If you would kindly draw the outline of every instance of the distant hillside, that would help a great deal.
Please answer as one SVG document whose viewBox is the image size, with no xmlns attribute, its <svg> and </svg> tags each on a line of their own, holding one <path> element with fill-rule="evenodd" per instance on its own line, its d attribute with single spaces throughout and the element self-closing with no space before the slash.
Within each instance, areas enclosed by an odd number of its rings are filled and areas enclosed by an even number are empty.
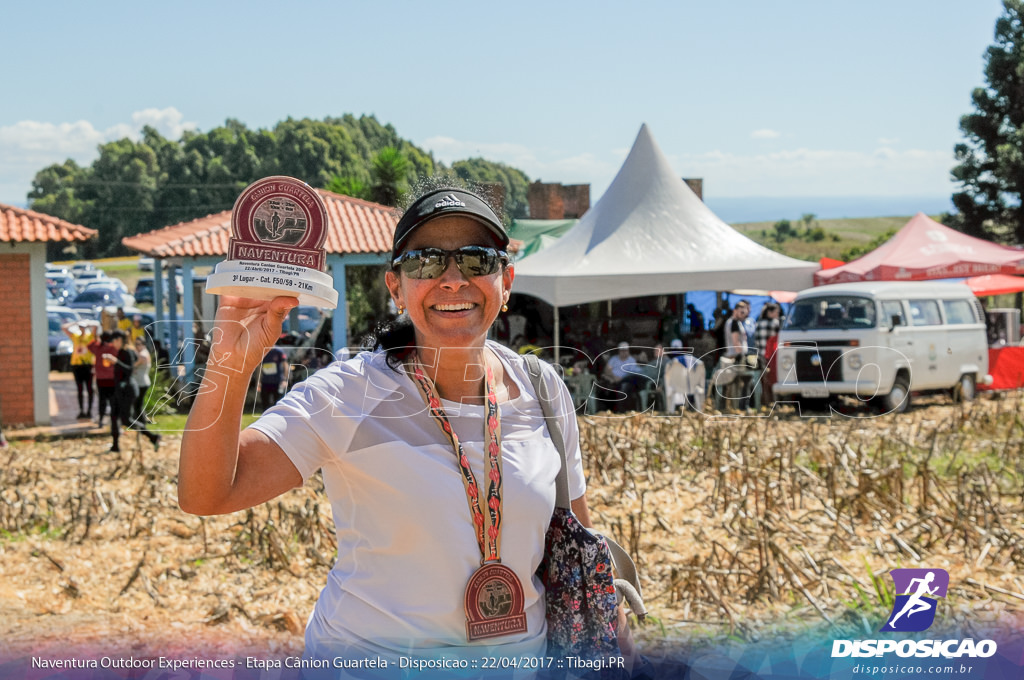
<svg viewBox="0 0 1024 680">
<path fill-rule="evenodd" d="M 776 222 L 753 222 L 732 224 L 733 227 L 750 238 L 776 251 L 795 258 L 812 261 L 816 261 L 822 257 L 846 259 L 843 255 L 854 248 L 862 248 L 889 232 L 899 230 L 909 221 L 911 216 L 894 216 L 888 217 L 825 219 L 816 219 L 807 224 L 798 219 L 789 221 L 793 235 L 779 240 L 777 236 Z"/>
</svg>

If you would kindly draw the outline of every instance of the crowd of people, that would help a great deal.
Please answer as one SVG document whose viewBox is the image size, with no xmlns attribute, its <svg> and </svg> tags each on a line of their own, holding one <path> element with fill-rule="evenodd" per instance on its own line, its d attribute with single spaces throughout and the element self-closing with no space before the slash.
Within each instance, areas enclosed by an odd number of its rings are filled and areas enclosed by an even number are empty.
<svg viewBox="0 0 1024 680">
<path fill-rule="evenodd" d="M 145 332 L 138 318 L 129 321 L 118 308 L 115 327 L 104 330 L 102 317 L 100 321 L 88 319 L 65 323 L 61 328 L 73 344 L 70 363 L 76 387 L 79 420 L 93 420 L 93 405 L 96 404 L 95 423 L 101 428 L 109 416 L 112 452 L 120 452 L 120 428 L 129 428 L 146 436 L 155 448 L 160 446 L 161 436 L 146 429 L 148 418 L 144 411 L 145 395 L 151 384 L 152 357 Z"/>
<path fill-rule="evenodd" d="M 669 338 L 667 347 L 661 341 L 649 346 L 634 344 L 628 336 L 609 348 L 594 334 L 584 332 L 579 347 L 561 348 L 562 362 L 568 374 L 592 373 L 597 386 L 591 391 L 597 409 L 621 412 L 651 408 L 657 411 L 676 410 L 666 402 L 665 373 L 672 360 L 681 363 L 690 371 L 698 362 L 704 365 L 703 375 L 706 382 L 693 390 L 709 394 L 719 389 L 731 408 L 745 411 L 753 406 L 751 396 L 760 394 L 761 403 L 770 403 L 772 385 L 777 377 L 774 356 L 783 319 L 781 306 L 774 302 L 764 304 L 756 321 L 750 318 L 751 303 L 743 298 L 731 308 L 724 306 L 716 310 L 709 326 L 705 328 L 703 315 L 690 304 L 687 310 L 689 333 Z M 551 360 L 553 354 L 535 340 L 519 334 L 510 345 L 520 353 L 534 353 Z M 646 392 L 651 404 L 640 403 Z M 697 408 L 693 399 L 686 399 L 691 408 Z"/>
</svg>

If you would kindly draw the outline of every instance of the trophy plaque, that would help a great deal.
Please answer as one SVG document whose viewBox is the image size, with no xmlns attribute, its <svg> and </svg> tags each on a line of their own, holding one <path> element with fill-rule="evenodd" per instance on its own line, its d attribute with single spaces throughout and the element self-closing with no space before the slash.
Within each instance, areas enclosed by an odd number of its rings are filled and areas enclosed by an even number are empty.
<svg viewBox="0 0 1024 680">
<path fill-rule="evenodd" d="M 327 215 L 324 203 L 315 190 L 300 180 L 283 176 L 272 176 L 254 182 L 241 193 L 234 205 L 231 218 L 232 237 L 229 242 L 228 259 L 219 263 L 207 279 L 206 292 L 217 295 L 230 295 L 260 299 L 271 299 L 281 295 L 297 297 L 300 304 L 337 308 L 338 292 L 334 289 L 332 277 L 325 272 L 326 261 L 323 246 L 327 233 Z"/>
</svg>

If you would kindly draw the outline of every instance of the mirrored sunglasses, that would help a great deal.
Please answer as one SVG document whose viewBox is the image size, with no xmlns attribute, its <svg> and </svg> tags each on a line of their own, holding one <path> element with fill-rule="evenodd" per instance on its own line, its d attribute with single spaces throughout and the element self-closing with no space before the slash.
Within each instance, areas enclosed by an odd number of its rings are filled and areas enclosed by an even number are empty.
<svg viewBox="0 0 1024 680">
<path fill-rule="evenodd" d="M 440 277 L 447 269 L 450 258 L 454 258 L 456 265 L 466 278 L 490 275 L 498 271 L 502 265 L 507 265 L 509 261 L 507 253 L 492 247 L 478 246 L 465 246 L 454 250 L 446 250 L 435 248 L 425 248 L 408 251 L 393 260 L 392 267 L 399 270 L 411 279 L 434 279 Z"/>
</svg>

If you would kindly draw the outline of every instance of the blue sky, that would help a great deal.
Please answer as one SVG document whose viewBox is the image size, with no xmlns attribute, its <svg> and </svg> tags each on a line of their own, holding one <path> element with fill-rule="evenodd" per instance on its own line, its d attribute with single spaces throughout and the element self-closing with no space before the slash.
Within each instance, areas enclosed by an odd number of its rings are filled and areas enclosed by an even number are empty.
<svg viewBox="0 0 1024 680">
<path fill-rule="evenodd" d="M 187 127 L 207 130 L 235 117 L 252 128 L 269 127 L 284 118 L 370 113 L 446 162 L 478 155 L 517 166 L 535 180 L 591 184 L 595 201 L 611 181 L 644 122 L 680 176 L 704 177 L 706 197 L 883 196 L 946 196 L 955 188 L 948 178 L 961 115 L 970 111 L 970 90 L 983 84 L 983 55 L 1003 6 L 999 0 L 778 1 L 574 2 L 223 2 L 172 3 L 102 2 L 8 3 L 2 14 L 6 27 L 0 67 L 4 96 L 0 109 L 0 203 L 23 204 L 35 171 L 66 158 L 91 163 L 97 144 L 137 132 L 146 123 L 175 139 Z"/>
</svg>

